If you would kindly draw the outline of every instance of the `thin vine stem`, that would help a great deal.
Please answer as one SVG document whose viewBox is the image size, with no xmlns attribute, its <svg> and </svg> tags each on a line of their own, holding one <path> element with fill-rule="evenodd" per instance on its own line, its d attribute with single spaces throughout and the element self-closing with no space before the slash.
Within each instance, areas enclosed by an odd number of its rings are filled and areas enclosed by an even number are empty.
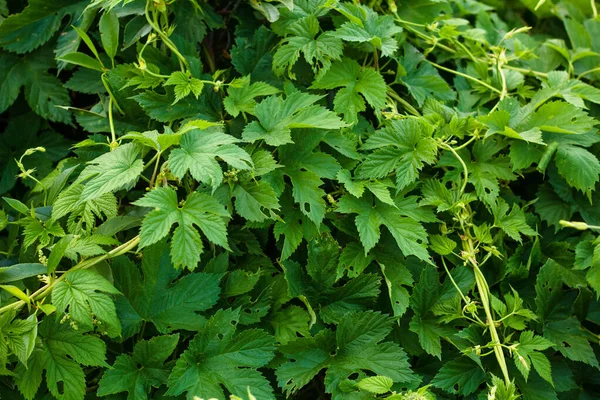
<svg viewBox="0 0 600 400">
<path fill-rule="evenodd" d="M 105 89 L 107 92 L 109 96 L 113 101 L 114 104 L 122 115 L 125 115 L 125 113 L 119 105 L 115 98 L 115 97 L 109 84 L 104 73 L 101 76 L 101 80 Z"/>
<path fill-rule="evenodd" d="M 148 0 L 146 3 L 145 12 L 145 16 L 147 21 L 150 26 L 159 36 L 165 45 L 175 54 L 178 59 L 182 71 L 189 69 L 187 61 L 174 44 L 170 39 L 162 30 L 157 24 L 156 17 L 152 18 L 150 16 L 150 5 L 152 0 Z"/>
<path fill-rule="evenodd" d="M 533 70 L 519 67 L 512 66 L 507 64 L 506 63 L 503 67 L 507 69 L 512 70 L 523 73 L 523 74 L 532 75 L 538 76 L 546 78 L 548 77 L 548 74 L 543 72 Z"/>
<path fill-rule="evenodd" d="M 501 345 L 500 339 L 496 327 L 496 322 L 494 319 L 491 311 L 489 295 L 489 288 L 485 279 L 475 260 L 472 258 L 469 260 L 472 265 L 476 280 L 476 283 L 487 319 L 487 324 L 494 347 L 494 352 L 503 374 L 504 379 L 507 386 L 511 384 L 511 382 L 505 357 Z M 472 241 L 470 238 L 465 242 L 472 247 Z"/>
<path fill-rule="evenodd" d="M 391 89 L 388 88 L 388 92 L 387 92 L 390 97 L 398 102 L 410 113 L 417 117 L 421 117 L 421 115 L 419 111 L 404 99 L 399 96 L 396 92 Z"/>
<path fill-rule="evenodd" d="M 441 258 L 442 264 L 447 274 L 456 290 L 460 295 L 463 301 L 467 304 L 469 303 L 468 299 L 466 297 L 463 293 L 459 286 L 457 284 L 450 272 L 446 264 L 444 257 L 442 256 Z"/>
<path fill-rule="evenodd" d="M 453 147 L 454 150 L 457 151 L 458 151 L 466 147 L 478 138 L 477 136 L 472 136 L 468 141 L 457 147 Z"/>
<path fill-rule="evenodd" d="M 101 262 L 127 253 L 136 247 L 140 241 L 140 236 L 138 235 L 127 242 L 102 255 L 89 259 L 83 260 L 68 271 L 80 270 L 89 268 Z M 52 289 L 60 282 L 66 278 L 66 274 L 63 274 L 38 290 L 29 296 L 30 302 L 41 300 L 51 293 Z M 12 303 L 0 308 L 0 315 L 12 310 L 17 311 L 27 304 L 24 300 L 19 300 L 19 301 Z"/>
<path fill-rule="evenodd" d="M 156 177 L 160 161 L 160 157 L 162 153 L 163 152 L 159 152 L 157 153 L 156 162 L 154 163 L 154 167 L 152 175 L 150 179 L 149 186 L 150 187 L 154 187 Z"/>
<path fill-rule="evenodd" d="M 489 329 L 491 338 L 494 345 L 494 352 L 498 363 L 501 369 L 506 385 L 510 385 L 511 383 L 507 365 L 505 357 L 501 347 L 501 342 L 496 327 L 496 322 L 492 314 L 490 303 L 490 289 L 485 277 L 481 271 L 480 266 L 475 258 L 475 248 L 471 234 L 463 219 L 458 215 L 461 224 L 461 228 L 463 232 L 463 249 L 465 253 L 464 259 L 472 266 L 475 277 L 477 288 L 486 317 L 486 325 Z M 460 192 L 461 198 L 464 193 L 468 179 L 468 169 L 464 161 L 454 148 L 442 142 L 442 147 L 452 152 L 464 169 L 464 180 Z M 488 257 L 483 261 L 487 261 Z"/>
<path fill-rule="evenodd" d="M 444 268 L 453 285 L 456 290 L 460 295 L 465 304 L 468 305 L 470 302 L 463 293 L 462 291 L 454 279 L 447 266 L 444 258 L 442 255 L 441 260 Z M 465 318 L 482 326 L 487 326 L 476 314 L 472 314 L 474 318 L 474 319 L 464 316 Z"/>
<path fill-rule="evenodd" d="M 445 67 L 434 62 L 429 60 L 424 60 L 433 66 L 444 71 L 457 75 L 483 86 L 500 95 L 502 94 L 502 91 L 489 84 L 467 74 Z"/>
<path fill-rule="evenodd" d="M 456 54 L 456 50 L 443 44 L 439 42 L 439 39 L 433 36 L 428 35 L 414 28 L 414 26 L 421 27 L 425 27 L 425 25 L 421 24 L 414 23 L 406 21 L 401 18 L 395 13 L 396 21 L 405 26 L 406 29 L 425 40 L 428 43 L 434 46 L 434 47 L 438 47 L 452 54 Z"/>
<path fill-rule="evenodd" d="M 496 66 L 498 74 L 500 75 L 502 87 L 500 97 L 500 101 L 504 100 L 504 98 L 508 95 L 508 91 L 506 77 L 503 70 L 502 71 L 503 65 L 504 64 L 500 61 L 500 57 L 498 57 Z M 502 54 L 505 53 L 503 49 Z"/>
<path fill-rule="evenodd" d="M 441 143 L 441 146 L 451 152 L 460 163 L 463 168 L 464 177 L 460 191 L 460 197 L 462 197 L 466 189 L 468 182 L 469 173 L 468 168 L 466 164 L 462 158 L 453 147 L 448 145 L 444 143 Z"/>
<path fill-rule="evenodd" d="M 116 135 L 114 126 L 113 113 L 113 105 L 114 101 L 112 96 L 111 95 L 109 99 L 108 110 L 108 116 L 111 135 L 111 148 L 112 150 L 112 146 L 116 143 Z"/>
<path fill-rule="evenodd" d="M 456 40 L 454 41 L 453 42 L 460 46 L 462 50 L 465 51 L 465 52 L 473 62 L 477 63 L 478 61 L 477 59 L 463 43 L 457 40 Z"/>
<path fill-rule="evenodd" d="M 597 67 L 586 71 L 582 73 L 577 76 L 577 79 L 580 79 L 589 74 L 597 72 L 600 72 L 600 67 Z"/>
</svg>

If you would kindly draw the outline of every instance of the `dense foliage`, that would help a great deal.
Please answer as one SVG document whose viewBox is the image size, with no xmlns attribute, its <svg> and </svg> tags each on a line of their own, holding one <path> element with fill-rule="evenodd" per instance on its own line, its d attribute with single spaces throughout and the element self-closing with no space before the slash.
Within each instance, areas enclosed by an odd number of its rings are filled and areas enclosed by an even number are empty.
<svg viewBox="0 0 600 400">
<path fill-rule="evenodd" d="M 596 127 L 600 113 L 600 22 L 594 1 L 402 0 L 353 2 L 332 0 L 225 1 L 179 0 L 0 0 L 0 196 L 0 392 L 3 399 L 284 399 L 442 399 L 535 400 L 600 398 L 600 277 L 600 139 Z"/>
</svg>

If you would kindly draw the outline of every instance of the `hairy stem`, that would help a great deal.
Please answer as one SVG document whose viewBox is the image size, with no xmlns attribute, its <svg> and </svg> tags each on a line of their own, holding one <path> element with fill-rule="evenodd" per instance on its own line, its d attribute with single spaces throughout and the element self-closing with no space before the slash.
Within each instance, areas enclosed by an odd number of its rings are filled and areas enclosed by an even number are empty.
<svg viewBox="0 0 600 400">
<path fill-rule="evenodd" d="M 465 253 L 465 258 L 472 267 L 475 275 L 477 289 L 486 315 L 486 324 L 490 332 L 495 355 L 503 375 L 506 385 L 510 385 L 511 383 L 507 365 L 501 345 L 500 339 L 496 327 L 496 322 L 491 312 L 490 293 L 489 286 L 485 278 L 475 257 L 476 252 L 475 247 L 469 227 L 465 224 L 465 220 L 459 215 L 457 215 L 461 225 L 463 242 L 463 249 Z M 461 164 L 464 170 L 464 181 L 461 190 L 461 198 L 464 193 L 468 179 L 468 170 L 466 165 L 455 149 L 448 145 L 443 144 L 443 147 L 451 151 Z M 489 255 L 482 263 L 488 260 Z"/>
<path fill-rule="evenodd" d="M 468 259 L 472 266 L 475 275 L 476 283 L 480 297 L 486 316 L 486 323 L 489 330 L 494 348 L 494 352 L 499 365 L 502 371 L 505 382 L 507 386 L 511 383 L 506 360 L 501 345 L 500 339 L 496 327 L 496 322 L 494 319 L 491 311 L 489 287 L 486 280 L 475 259 L 472 257 Z M 473 249 L 473 241 L 469 238 L 465 241 L 467 249 Z"/>
</svg>

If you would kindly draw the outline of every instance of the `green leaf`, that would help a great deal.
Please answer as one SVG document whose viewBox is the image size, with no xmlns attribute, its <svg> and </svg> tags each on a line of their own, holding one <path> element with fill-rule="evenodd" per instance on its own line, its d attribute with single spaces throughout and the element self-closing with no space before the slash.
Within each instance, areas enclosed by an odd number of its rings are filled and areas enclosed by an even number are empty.
<svg viewBox="0 0 600 400">
<path fill-rule="evenodd" d="M 21 319 L 14 319 L 16 313 L 12 312 L 6 312 L 0 319 L 0 366 L 5 367 L 10 353 L 16 356 L 23 365 L 27 366 L 27 362 L 33 351 L 36 343 L 37 331 L 37 319 L 35 315 L 32 315 L 25 320 Z"/>
<path fill-rule="evenodd" d="M 167 383 L 170 367 L 164 363 L 175 349 L 179 340 L 179 334 L 174 335 L 156 336 L 148 340 L 141 340 L 135 344 L 132 356 L 124 354 L 118 356 L 111 369 L 106 371 L 99 383 L 98 396 L 104 396 L 128 391 L 128 399 L 147 399 L 152 387 L 157 388 Z"/>
<path fill-rule="evenodd" d="M 250 83 L 250 75 L 235 80 L 227 89 L 227 97 L 223 100 L 223 104 L 227 112 L 234 117 L 236 117 L 241 113 L 254 114 L 254 110 L 257 103 L 256 98 L 259 97 L 273 95 L 279 93 L 279 89 L 276 88 L 265 82 L 258 82 Z"/>
<path fill-rule="evenodd" d="M 391 233 L 400 249 L 405 256 L 414 255 L 423 260 L 429 259 L 429 255 L 426 250 L 427 236 L 420 223 L 408 217 L 399 209 L 376 200 L 370 195 L 364 195 L 359 199 L 351 195 L 345 195 L 338 201 L 338 212 L 346 214 L 358 214 L 355 218 L 355 224 L 366 253 L 376 245 L 380 237 L 380 228 L 383 224 Z"/>
<path fill-rule="evenodd" d="M 52 304 L 57 307 L 59 315 L 67 313 L 80 329 L 89 330 L 100 320 L 99 330 L 106 333 L 111 337 L 120 336 L 121 328 L 116 312 L 115 305 L 109 294 L 118 294 L 119 292 L 111 283 L 97 273 L 87 270 L 69 271 L 64 280 L 56 284 L 52 290 Z"/>
<path fill-rule="evenodd" d="M 420 170 L 427 164 L 435 163 L 437 156 L 437 145 L 432 136 L 434 130 L 424 123 L 414 119 L 405 119 L 403 120 L 395 120 L 370 136 L 361 150 L 373 150 L 357 168 L 356 177 L 363 179 L 378 179 L 386 177 L 391 173 L 395 172 L 397 190 L 402 190 L 412 183 L 418 178 Z"/>
<path fill-rule="evenodd" d="M 253 166 L 252 159 L 245 150 L 234 144 L 240 141 L 232 136 L 213 130 L 201 131 L 196 129 L 183 135 L 179 148 L 172 151 L 169 157 L 169 164 L 171 171 L 181 180 L 188 171 L 195 180 L 211 185 L 214 191 L 223 182 L 223 173 L 221 167 L 215 158 L 219 158 L 232 167 L 241 170 L 250 170 Z"/>
<path fill-rule="evenodd" d="M 490 138 L 484 141 L 478 141 L 473 146 L 471 152 L 463 149 L 458 152 L 465 164 L 469 172 L 469 182 L 475 187 L 477 196 L 487 205 L 493 204 L 498 196 L 500 191 L 500 181 L 514 181 L 516 177 L 512 170 L 509 157 L 504 155 L 498 154 L 507 144 Z M 459 181 L 463 171 L 463 166 L 451 152 L 444 152 L 436 166 L 443 167 L 452 166 L 454 169 L 452 173 L 447 173 L 445 178 L 450 180 Z"/>
<path fill-rule="evenodd" d="M 388 296 L 394 313 L 394 317 L 401 317 L 407 310 L 409 306 L 410 298 L 407 288 L 413 284 L 413 278 L 410 272 L 403 263 L 398 260 L 394 250 L 382 252 L 378 250 L 377 254 L 378 262 L 386 283 L 388 291 Z"/>
<path fill-rule="evenodd" d="M 559 174 L 565 178 L 569 185 L 585 193 L 593 189 L 595 185 L 600 179 L 600 162 L 595 155 L 591 153 L 587 150 L 576 146 L 560 145 L 556 153 L 556 164 Z"/>
<path fill-rule="evenodd" d="M 59 240 L 53 247 L 49 257 L 48 258 L 47 267 L 49 274 L 55 271 L 59 263 L 63 257 L 69 245 L 73 238 L 73 235 L 66 235 Z"/>
<path fill-rule="evenodd" d="M 370 393 L 379 394 L 384 394 L 390 391 L 393 384 L 393 380 L 385 376 L 375 376 L 362 379 L 357 383 L 357 387 Z"/>
<path fill-rule="evenodd" d="M 543 144 L 542 133 L 539 128 L 533 128 L 526 131 L 518 132 L 510 126 L 511 115 L 508 111 L 501 109 L 479 118 L 479 120 L 488 126 L 486 136 L 490 136 L 494 134 L 500 134 L 513 139 L 517 139 L 533 143 Z"/>
<path fill-rule="evenodd" d="M 109 10 L 104 12 L 100 18 L 99 25 L 100 34 L 102 45 L 108 56 L 112 59 L 114 59 L 117 53 L 119 44 L 119 22 L 117 14 L 113 11 Z"/>
<path fill-rule="evenodd" d="M 281 253 L 282 260 L 288 259 L 296 250 L 306 235 L 305 236 L 306 231 L 310 225 L 310 220 L 297 209 L 293 207 L 293 201 L 290 194 L 289 196 L 283 196 L 282 203 L 282 208 L 283 218 L 275 223 L 273 231 L 276 240 L 279 240 L 283 236 L 284 238 Z"/>
<path fill-rule="evenodd" d="M 77 51 L 83 39 L 86 38 L 85 42 L 89 49 L 93 48 L 93 44 L 90 39 L 89 43 L 86 37 L 87 35 L 81 35 L 90 30 L 95 19 L 96 15 L 96 10 L 85 9 L 79 14 L 75 14 L 72 23 L 73 29 L 62 32 L 57 41 L 57 45 L 55 51 L 54 51 L 56 58 Z M 80 82 L 81 84 L 88 85 L 96 83 L 95 87 L 98 87 L 98 81 L 102 87 L 98 92 L 103 93 L 104 89 L 100 81 L 100 75 L 96 73 L 94 82 Z M 59 72 L 65 68 L 65 63 L 59 62 Z M 93 50 L 92 51 L 96 59 L 98 59 L 97 51 Z M 95 71 L 87 71 L 93 73 Z"/>
<path fill-rule="evenodd" d="M 84 185 L 80 184 L 74 184 L 62 191 L 53 204 L 52 213 L 52 217 L 57 220 L 69 214 L 68 227 L 69 232 L 78 234 L 82 232 L 90 232 L 96 225 L 97 219 L 114 218 L 117 214 L 117 200 L 114 194 L 110 193 L 106 193 L 88 200 L 83 200 Z"/>
<path fill-rule="evenodd" d="M 42 374 L 44 370 L 49 391 L 58 400 L 83 400 L 86 392 L 85 375 L 81 366 L 106 366 L 105 360 L 106 346 L 103 340 L 91 335 L 86 335 L 71 329 L 66 325 L 62 325 L 53 321 L 53 318 L 45 318 L 38 328 L 38 334 L 40 338 L 28 362 L 27 368 L 21 364 L 16 369 L 17 374 L 16 383 L 19 390 L 27 400 L 31 400 L 35 397 L 42 380 Z"/>
<path fill-rule="evenodd" d="M 92 52 L 96 59 L 99 59 L 99 54 L 93 42 L 85 30 L 82 29 L 75 26 L 73 26 L 73 29 L 79 38 L 84 41 L 84 42 L 90 51 Z"/>
<path fill-rule="evenodd" d="M 0 231 L 4 230 L 8 224 L 9 221 L 8 216 L 3 210 L 0 210 Z"/>
<path fill-rule="evenodd" d="M 81 195 L 80 201 L 85 201 L 96 199 L 104 194 L 122 189 L 130 188 L 134 186 L 143 170 L 144 164 L 140 156 L 140 148 L 133 144 L 129 143 L 117 147 L 114 151 L 104 154 L 90 162 L 88 166 L 83 170 L 80 176 L 79 180 L 86 180 Z"/>
<path fill-rule="evenodd" d="M 39 47 L 48 41 L 56 32 L 61 27 L 61 22 L 66 15 L 70 15 L 83 8 L 80 0 L 60 0 L 49 3 L 43 0 L 31 0 L 22 12 L 18 14 L 14 14 L 2 22 L 0 26 L 0 46 L 7 50 L 15 52 L 19 54 L 27 53 Z"/>
<path fill-rule="evenodd" d="M 556 101 L 554 102 L 546 103 L 537 110 L 529 122 L 529 125 L 537 127 L 544 131 L 561 133 L 582 134 L 587 132 L 593 128 L 596 123 L 595 120 L 579 108 L 564 102 Z"/>
<path fill-rule="evenodd" d="M 345 58 L 340 61 L 335 63 L 327 72 L 319 77 L 310 88 L 317 89 L 333 89 L 342 86 L 343 88 L 337 91 L 334 101 L 334 110 L 339 114 L 344 114 L 344 120 L 350 124 L 358 123 L 358 113 L 366 110 L 365 99 L 377 112 L 385 105 L 386 93 L 386 84 L 382 76 L 377 70 L 370 68 L 361 68 L 357 62 L 349 58 Z"/>
<path fill-rule="evenodd" d="M 188 198 L 180 208 L 177 198 L 177 194 L 173 189 L 166 187 L 160 187 L 148 193 L 142 198 L 132 203 L 138 206 L 154 208 L 144 219 L 140 234 L 140 248 L 144 248 L 157 242 L 168 235 L 173 225 L 177 224 L 171 243 L 171 254 L 176 267 L 184 266 L 190 269 L 196 268 L 204 249 L 197 227 L 210 241 L 228 250 L 226 222 L 230 214 L 213 198 L 208 195 L 194 192 Z"/>
<path fill-rule="evenodd" d="M 55 68 L 55 63 L 50 54 L 46 51 L 41 50 L 30 55 L 19 58 L 6 52 L 0 53 L 0 112 L 5 111 L 17 98 L 22 87 L 24 87 L 25 97 L 32 110 L 42 117 L 52 121 L 70 124 L 71 120 L 70 114 L 57 106 L 68 106 L 70 102 L 69 94 L 60 81 L 54 76 L 47 72 L 48 68 Z M 6 23 L 0 25 L 4 27 Z"/>
<path fill-rule="evenodd" d="M 239 311 L 221 310 L 217 311 L 195 337 L 191 340 L 188 348 L 178 359 L 168 379 L 169 390 L 166 395 L 175 396 L 185 393 L 205 398 L 225 398 L 222 386 L 230 393 L 244 398 L 249 387 L 256 398 L 268 400 L 275 399 L 272 388 L 268 381 L 257 369 L 267 364 L 274 356 L 274 338 L 260 329 L 251 329 L 237 332 L 236 325 L 239 319 Z"/>
<path fill-rule="evenodd" d="M 550 362 L 547 358 L 541 351 L 545 350 L 553 346 L 553 343 L 540 336 L 536 336 L 532 331 L 523 331 L 520 336 L 518 345 L 513 356 L 516 367 L 520 370 L 526 381 L 528 378 L 531 364 L 540 376 L 552 385 L 554 385 L 553 382 Z"/>
<path fill-rule="evenodd" d="M 327 393 L 331 393 L 337 389 L 341 381 L 353 374 L 364 370 L 389 377 L 393 382 L 406 382 L 411 380 L 411 373 L 406 355 L 400 347 L 390 342 L 380 342 L 391 332 L 392 320 L 388 317 L 377 312 L 367 311 L 347 315 L 340 323 L 335 334 L 328 329 L 324 329 L 314 337 L 298 339 L 279 348 L 288 360 L 279 367 L 276 372 L 279 385 L 284 388 L 288 395 L 295 393 L 304 386 L 323 369 L 327 369 L 325 380 Z"/>
<path fill-rule="evenodd" d="M 201 80 L 191 77 L 180 71 L 172 73 L 164 84 L 166 86 L 174 86 L 175 98 L 174 104 L 191 94 L 193 94 L 197 100 L 203 89 L 204 84 Z"/>
<path fill-rule="evenodd" d="M 142 132 L 130 132 L 120 137 L 123 139 L 131 139 L 155 150 L 158 152 L 163 152 L 175 145 L 179 144 L 184 133 L 186 133 L 187 125 L 186 125 L 176 133 L 172 133 L 166 132 L 162 134 L 155 130 Z"/>
<path fill-rule="evenodd" d="M 523 210 L 519 208 L 517 204 L 514 204 L 509 214 L 509 208 L 508 204 L 499 198 L 497 204 L 492 207 L 492 211 L 495 221 L 495 225 L 501 229 L 510 237 L 514 240 L 521 242 L 521 235 L 530 236 L 536 236 L 537 234 L 527 223 L 525 214 Z"/>
<path fill-rule="evenodd" d="M 293 186 L 292 194 L 296 202 L 300 204 L 300 211 L 318 226 L 325 216 L 325 204 L 323 200 L 325 193 L 320 187 L 323 185 L 323 181 L 311 171 L 292 171 L 287 172 Z"/>
<path fill-rule="evenodd" d="M 177 101 L 173 90 L 167 90 L 166 94 L 160 94 L 150 90 L 132 97 L 142 108 L 149 117 L 160 122 L 172 122 L 179 119 L 190 118 L 199 119 L 214 119 L 213 115 L 206 113 L 207 105 L 202 97 L 198 100 L 186 97 Z"/>
<path fill-rule="evenodd" d="M 396 34 L 401 32 L 403 29 L 395 25 L 394 20 L 392 16 L 380 16 L 370 8 L 365 6 L 361 6 L 360 12 L 357 16 L 359 20 L 352 20 L 341 25 L 335 33 L 337 37 L 349 42 L 361 43 L 365 45 L 365 51 L 370 53 L 375 49 L 381 50 L 382 56 L 391 56 L 398 48 L 398 44 L 395 38 Z"/>
<path fill-rule="evenodd" d="M 398 78 L 402 84 L 406 86 L 409 92 L 421 107 L 425 103 L 428 98 L 435 98 L 445 102 L 456 99 L 456 93 L 440 75 L 434 67 L 425 61 L 425 57 L 415 48 L 409 44 L 404 44 L 404 57 L 399 59 Z"/>
<path fill-rule="evenodd" d="M 271 214 L 275 211 L 280 209 L 279 200 L 273 188 L 267 183 L 262 181 L 256 182 L 250 181 L 248 182 L 235 185 L 232 193 L 235 198 L 235 207 L 238 214 L 249 221 L 261 222 L 271 217 L 262 210 L 269 211 Z"/>
<path fill-rule="evenodd" d="M 307 63 L 311 66 L 314 74 L 320 74 L 330 69 L 332 60 L 340 60 L 343 52 L 343 46 L 341 40 L 335 36 L 332 32 L 325 32 L 319 35 L 319 21 L 315 16 L 311 15 L 304 18 L 299 19 L 288 26 L 286 30 L 291 34 L 285 38 L 273 56 L 273 70 L 277 76 L 281 76 L 287 68 L 290 78 L 295 79 L 296 77 L 292 69 L 302 54 Z"/>
<path fill-rule="evenodd" d="M 0 285 L 0 289 L 2 289 L 8 293 L 8 294 L 17 298 L 21 301 L 27 304 L 31 304 L 31 298 L 26 294 L 19 287 L 12 285 Z"/>
<path fill-rule="evenodd" d="M 30 277 L 45 274 L 47 273 L 47 267 L 42 264 L 36 263 L 23 263 L 21 264 L 16 264 L 6 267 L 0 267 L 0 283 L 5 283 L 17 281 Z"/>
<path fill-rule="evenodd" d="M 130 3 L 136 0 L 92 0 L 88 7 L 99 7 L 104 10 L 111 10 L 115 7 L 120 6 L 118 5 L 125 6 L 129 3 Z"/>
<path fill-rule="evenodd" d="M 27 248 L 37 242 L 42 246 L 47 246 L 53 237 L 61 237 L 65 235 L 65 233 L 59 223 L 51 219 L 44 222 L 38 220 L 30 217 L 28 217 L 23 221 L 25 226 L 23 233 L 23 246 Z"/>
<path fill-rule="evenodd" d="M 3 197 L 3 200 L 12 208 L 20 213 L 24 215 L 29 215 L 30 213 L 30 209 L 24 204 L 18 200 L 6 197 Z"/>
<path fill-rule="evenodd" d="M 71 124 L 71 115 L 64 109 L 59 108 L 59 106 L 68 106 L 70 103 L 70 98 L 67 91 L 56 77 L 41 70 L 32 71 L 28 78 L 25 88 L 25 98 L 32 110 L 42 117 L 50 120 L 67 124 Z"/>
<path fill-rule="evenodd" d="M 244 140 L 252 142 L 263 139 L 268 145 L 277 146 L 292 142 L 291 135 L 291 128 L 338 129 L 347 125 L 332 112 L 321 106 L 315 105 L 322 97 L 293 90 L 284 100 L 281 96 L 270 96 L 263 100 L 254 108 L 258 121 L 251 122 L 244 128 L 243 135 Z"/>
<path fill-rule="evenodd" d="M 304 337 L 310 336 L 309 328 L 310 316 L 308 312 L 299 306 L 292 305 L 274 313 L 269 322 L 273 328 L 276 341 L 283 345 L 297 339 L 299 334 Z"/>
<path fill-rule="evenodd" d="M 440 340 L 442 336 L 446 336 L 449 331 L 448 327 L 441 326 L 433 316 L 433 308 L 440 300 L 442 292 L 437 271 L 429 265 L 422 268 L 419 281 L 414 287 L 410 300 L 410 306 L 415 314 L 412 318 L 409 326 L 410 330 L 418 335 L 419 342 L 422 348 L 428 353 L 441 359 L 442 349 Z"/>
<path fill-rule="evenodd" d="M 291 298 L 298 297 L 310 308 L 317 310 L 325 323 L 340 323 L 349 312 L 363 311 L 369 308 L 380 292 L 380 278 L 377 274 L 365 273 L 336 285 L 338 265 L 339 245 L 330 235 L 322 234 L 309 241 L 308 248 L 308 263 L 305 271 L 298 263 L 288 260 L 283 264 L 285 276 L 288 286 L 288 293 Z"/>
<path fill-rule="evenodd" d="M 456 247 L 456 242 L 449 238 L 445 236 L 437 235 L 433 235 L 429 237 L 430 241 L 430 245 L 429 246 L 431 250 L 443 256 L 448 255 L 452 253 Z"/>
<path fill-rule="evenodd" d="M 0 56 L 0 111 L 4 112 L 16 99 L 19 94 L 21 86 L 24 84 L 24 77 L 19 73 L 20 61 L 16 56 L 3 52 Z"/>
<path fill-rule="evenodd" d="M 564 320 L 547 322 L 544 327 L 544 337 L 554 344 L 556 349 L 565 357 L 571 360 L 578 361 L 585 363 L 596 368 L 599 366 L 598 360 L 594 353 L 585 333 L 582 329 L 578 320 L 574 316 Z"/>
<path fill-rule="evenodd" d="M 462 396 L 467 396 L 475 392 L 481 384 L 485 381 L 486 377 L 485 373 L 479 365 L 467 357 L 462 357 L 445 363 L 432 380 L 432 385 L 452 394 L 458 394 Z"/>
<path fill-rule="evenodd" d="M 195 331 L 204 324 L 205 318 L 197 313 L 207 310 L 217 302 L 221 290 L 219 286 L 220 276 L 215 274 L 201 273 L 195 273 L 182 276 L 182 271 L 174 268 L 169 253 L 168 247 L 163 243 L 148 247 L 143 252 L 144 257 L 141 264 L 141 274 L 136 265 L 124 258 L 117 258 L 113 268 L 116 284 L 123 295 L 116 298 L 117 312 L 123 328 L 123 338 L 129 338 L 140 330 L 143 322 L 147 321 L 152 323 L 160 333 L 168 333 L 177 329 Z"/>
<path fill-rule="evenodd" d="M 337 271 L 337 277 L 340 278 L 346 274 L 350 278 L 354 278 L 362 274 L 366 267 L 376 258 L 370 254 L 365 254 L 364 250 L 360 243 L 356 242 L 350 242 L 345 246 L 340 255 Z"/>
<path fill-rule="evenodd" d="M 63 62 L 80 66 L 94 70 L 102 72 L 104 71 L 104 68 L 100 62 L 86 54 L 78 52 L 74 52 L 63 55 L 57 59 Z"/>
</svg>

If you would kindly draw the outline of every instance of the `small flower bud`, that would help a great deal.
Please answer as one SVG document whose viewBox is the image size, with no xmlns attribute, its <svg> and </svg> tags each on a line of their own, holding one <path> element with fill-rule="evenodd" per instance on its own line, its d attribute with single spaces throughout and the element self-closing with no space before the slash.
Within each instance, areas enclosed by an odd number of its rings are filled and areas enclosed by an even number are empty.
<svg viewBox="0 0 600 400">
<path fill-rule="evenodd" d="M 583 231 L 589 229 L 589 228 L 588 224 L 584 222 L 560 220 L 559 224 L 564 227 L 572 228 Z"/>
<path fill-rule="evenodd" d="M 31 148 L 27 149 L 23 155 L 24 156 L 28 156 L 33 154 L 37 152 L 46 152 L 46 150 L 44 147 L 38 146 L 40 147 Z"/>
<path fill-rule="evenodd" d="M 164 0 L 154 0 L 154 5 L 159 12 L 166 12 L 166 4 Z"/>
<path fill-rule="evenodd" d="M 518 357 L 519 361 L 523 366 L 526 370 L 529 370 L 529 367 L 525 359 L 522 355 L 519 355 Z"/>
<path fill-rule="evenodd" d="M 392 14 L 396 14 L 397 12 L 397 6 L 394 0 L 389 0 L 388 3 L 389 8 Z"/>
</svg>

